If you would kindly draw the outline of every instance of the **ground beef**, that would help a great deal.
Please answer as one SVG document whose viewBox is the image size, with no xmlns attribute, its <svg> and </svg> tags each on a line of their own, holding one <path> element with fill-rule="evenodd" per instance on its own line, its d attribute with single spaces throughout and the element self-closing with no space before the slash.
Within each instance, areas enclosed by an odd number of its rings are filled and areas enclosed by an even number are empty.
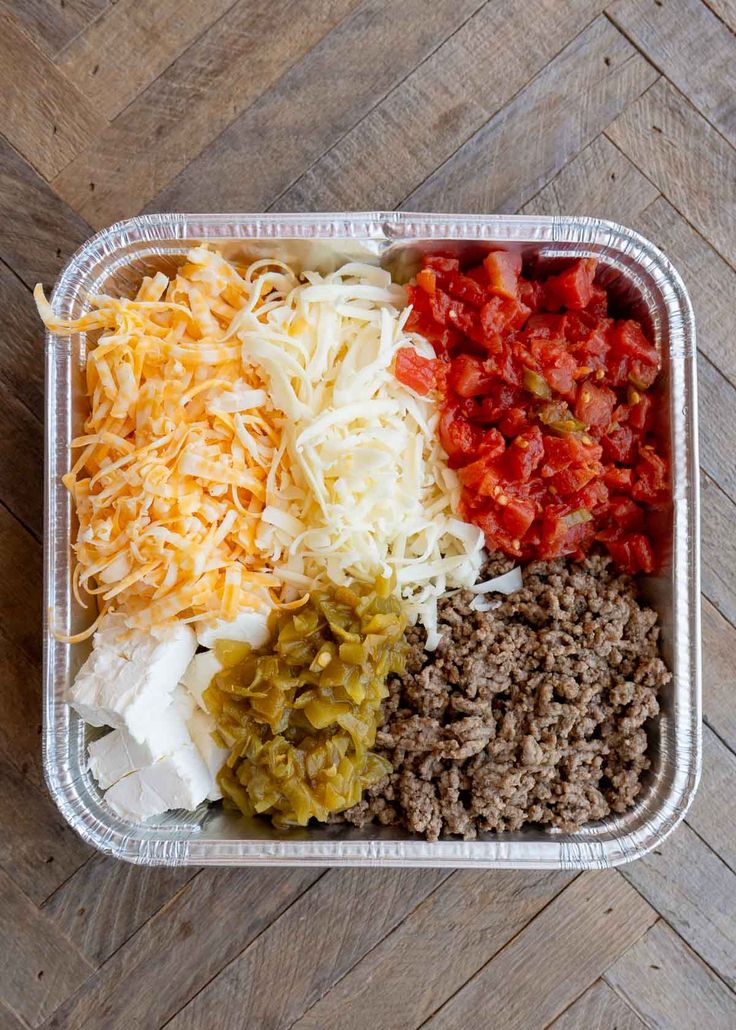
<svg viewBox="0 0 736 1030">
<path fill-rule="evenodd" d="M 399 824 L 432 840 L 451 833 L 470 839 L 485 831 L 515 830 L 526 823 L 547 824 L 566 831 L 631 807 L 640 790 L 641 774 L 648 768 L 646 722 L 658 713 L 657 692 L 671 677 L 658 653 L 657 614 L 638 603 L 631 579 L 615 573 L 605 557 L 593 557 L 582 563 L 532 563 L 524 569 L 524 588 L 487 614 L 470 609 L 471 593 L 458 593 L 440 602 L 440 628 L 444 640 L 435 653 L 425 652 L 423 630 L 410 630 L 410 651 L 406 675 L 392 680 L 376 747 L 392 762 L 393 772 L 365 794 L 362 801 L 343 816 L 358 827 L 372 820 L 389 825 Z M 511 565 L 504 559 L 487 563 L 484 578 L 502 572 Z"/>
</svg>

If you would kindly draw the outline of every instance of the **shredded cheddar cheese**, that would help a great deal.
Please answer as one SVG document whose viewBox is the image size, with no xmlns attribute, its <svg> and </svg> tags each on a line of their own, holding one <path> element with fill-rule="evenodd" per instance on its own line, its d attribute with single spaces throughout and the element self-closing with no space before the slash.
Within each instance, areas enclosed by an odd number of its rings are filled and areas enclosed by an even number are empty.
<svg viewBox="0 0 736 1030">
<path fill-rule="evenodd" d="M 263 263 L 244 272 L 215 253 L 198 247 L 172 280 L 160 273 L 143 281 L 135 299 L 93 298 L 93 310 L 76 320 L 57 319 L 38 285 L 34 296 L 46 327 L 59 334 L 100 331 L 98 342 L 88 350 L 86 380 L 90 408 L 83 434 L 72 443 L 78 456 L 63 481 L 74 499 L 79 521 L 73 586 L 80 603 L 84 593 L 96 596 L 101 609 L 118 608 L 131 616 L 131 625 L 152 627 L 176 617 L 233 619 L 242 607 L 263 607 L 278 582 L 254 542 L 266 495 L 265 483 L 279 435 L 263 384 L 254 366 L 241 361 L 241 346 L 230 334 L 233 321 L 246 310 L 260 312 L 273 266 Z"/>
</svg>

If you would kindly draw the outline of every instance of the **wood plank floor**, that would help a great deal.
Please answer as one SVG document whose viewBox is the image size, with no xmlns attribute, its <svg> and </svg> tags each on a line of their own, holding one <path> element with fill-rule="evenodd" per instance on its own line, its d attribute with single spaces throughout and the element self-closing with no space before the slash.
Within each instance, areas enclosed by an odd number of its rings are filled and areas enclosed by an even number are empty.
<svg viewBox="0 0 736 1030">
<path fill-rule="evenodd" d="M 0 617 L 0 917 L 4 944 L 0 970 L 0 1027 L 236 1029 L 240 1028 L 524 1028 L 735 1028 L 736 1020 L 736 463 L 736 1 L 725 0 L 271 0 L 0 0 Z M 640 230 L 668 253 L 689 284 L 699 323 L 703 517 L 704 775 L 699 795 L 684 824 L 658 851 L 618 872 L 582 873 L 329 870 L 153 870 L 128 866 L 92 853 L 66 826 L 45 792 L 40 761 L 40 722 L 43 343 L 29 291 L 38 279 L 49 285 L 80 242 L 102 225 L 142 211 L 367 209 L 373 207 L 480 212 L 583 213 L 613 218 Z"/>
</svg>

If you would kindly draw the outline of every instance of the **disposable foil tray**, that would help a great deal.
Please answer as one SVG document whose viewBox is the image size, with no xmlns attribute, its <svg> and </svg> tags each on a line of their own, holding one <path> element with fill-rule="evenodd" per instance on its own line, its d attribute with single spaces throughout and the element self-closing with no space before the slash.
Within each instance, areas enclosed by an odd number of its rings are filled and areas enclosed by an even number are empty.
<svg viewBox="0 0 736 1030">
<path fill-rule="evenodd" d="M 656 846 L 683 819 L 699 780 L 701 752 L 698 467 L 696 426 L 695 333 L 691 304 L 682 280 L 662 253 L 639 234 L 614 223 L 583 217 L 461 216 L 372 212 L 314 215 L 146 215 L 114 225 L 91 238 L 71 259 L 53 290 L 52 307 L 61 317 L 77 317 L 88 309 L 90 297 L 97 294 L 130 295 L 145 274 L 174 270 L 189 247 L 206 240 L 232 257 L 277 256 L 305 269 L 331 270 L 353 257 L 383 264 L 401 281 L 413 274 L 424 251 L 437 248 L 476 260 L 494 244 L 517 250 L 543 270 L 572 257 L 595 257 L 614 300 L 646 324 L 663 357 L 663 383 L 667 395 L 673 500 L 666 561 L 660 573 L 643 581 L 644 594 L 661 616 L 663 653 L 674 677 L 664 692 L 650 742 L 652 765 L 634 809 L 568 834 L 529 826 L 515 833 L 489 834 L 469 842 L 451 838 L 431 843 L 390 827 L 333 825 L 278 831 L 265 819 L 246 819 L 215 804 L 190 812 L 173 812 L 144 824 L 125 821 L 111 813 L 86 765 L 86 726 L 63 700 L 89 645 L 65 645 L 52 636 L 51 627 L 71 634 L 84 628 L 90 617 L 73 599 L 71 588 L 71 541 L 76 528 L 72 503 L 60 480 L 68 466 L 70 441 L 79 433 L 85 414 L 83 371 L 87 344 L 84 333 L 70 338 L 46 335 L 45 621 L 44 626 L 44 769 L 49 790 L 68 823 L 92 846 L 124 860 L 154 865 L 238 865 L 255 864 L 408 866 L 579 869 L 608 867 L 630 861 Z"/>
</svg>

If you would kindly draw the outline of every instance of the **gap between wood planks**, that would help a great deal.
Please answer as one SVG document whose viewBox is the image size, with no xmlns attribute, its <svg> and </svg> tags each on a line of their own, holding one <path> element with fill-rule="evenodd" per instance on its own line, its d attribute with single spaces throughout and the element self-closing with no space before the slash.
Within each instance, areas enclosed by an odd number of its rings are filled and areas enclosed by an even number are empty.
<svg viewBox="0 0 736 1030">
<path fill-rule="evenodd" d="M 362 114 L 360 118 L 342 133 L 338 137 L 281 189 L 277 196 L 264 209 L 269 212 L 276 211 L 278 202 L 299 180 L 305 176 L 322 160 L 326 157 L 345 140 L 347 136 L 358 128 L 375 110 L 381 106 L 394 91 L 400 89 L 412 75 L 435 56 L 439 50 L 451 41 L 474 18 L 494 0 L 483 0 L 450 34 L 440 41 L 415 66 L 408 70 L 406 74 L 390 86 L 383 95 L 379 98 Z"/>
<path fill-rule="evenodd" d="M 488 125 L 490 121 L 506 108 L 517 100 L 544 71 L 569 47 L 582 37 L 602 16 L 599 12 L 574 35 L 568 39 L 549 57 L 544 66 L 536 72 L 527 80 L 498 108 L 492 112 L 482 125 L 478 126 L 470 133 L 425 176 L 412 186 L 411 190 L 397 202 L 396 208 L 400 209 L 414 193 L 421 189 L 430 178 L 456 156 L 463 147 Z M 571 162 L 578 155 L 574 155 L 570 158 Z M 274 205 L 269 205 L 270 211 Z"/>
<path fill-rule="evenodd" d="M 324 877 L 332 873 L 342 871 L 338 868 L 330 867 L 316 880 L 311 884 L 282 912 L 236 955 L 168 1018 L 163 1027 L 168 1027 L 182 1012 L 195 1002 L 200 995 L 223 974 L 241 959 L 245 952 L 255 945 L 258 940 L 270 932 L 280 921 L 284 919 L 292 908 L 306 897 Z M 446 872 L 439 870 L 443 874 L 438 884 L 417 900 L 394 927 L 363 953 L 333 982 L 320 995 L 316 1000 L 299 1014 L 288 1026 L 292 1026 L 317 1004 L 361 962 L 385 941 L 389 939 L 417 909 L 446 885 L 451 878 L 455 876 L 458 870 Z M 413 871 L 418 873 L 422 871 L 418 868 Z"/>
</svg>

